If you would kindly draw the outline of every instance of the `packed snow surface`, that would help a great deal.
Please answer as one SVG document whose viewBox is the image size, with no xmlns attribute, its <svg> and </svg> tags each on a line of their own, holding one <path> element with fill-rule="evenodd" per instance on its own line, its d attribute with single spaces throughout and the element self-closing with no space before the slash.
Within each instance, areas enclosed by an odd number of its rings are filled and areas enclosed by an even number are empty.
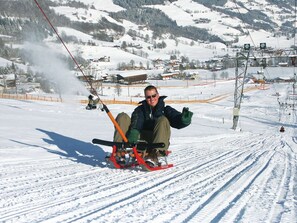
<svg viewBox="0 0 297 223">
<path fill-rule="evenodd" d="M 179 103 L 170 105 L 181 111 L 184 106 L 189 107 L 194 113 L 192 124 L 186 128 L 180 130 L 172 129 L 169 162 L 175 165 L 171 168 L 159 171 L 148 172 L 138 168 L 126 169 L 116 169 L 106 163 L 104 158 L 106 152 L 110 152 L 112 148 L 91 144 L 93 137 L 111 141 L 114 129 L 106 113 L 99 110 L 86 111 L 84 104 L 80 104 L 78 95 L 62 102 L 25 101 L 6 99 L 0 99 L 0 198 L 0 222 L 145 222 L 279 222 L 286 223 L 297 222 L 297 145 L 296 112 L 290 108 L 280 108 L 278 101 L 282 101 L 289 85 L 283 84 L 268 85 L 260 89 L 254 87 L 244 93 L 238 126 L 236 130 L 231 129 L 232 123 L 234 80 L 219 83 L 209 83 L 200 86 L 195 85 L 168 87 L 159 87 L 160 94 L 169 96 L 178 91 L 183 98 L 190 94 L 205 95 L 210 98 L 224 94 L 220 99 L 206 103 Z M 130 114 L 136 106 L 113 104 L 107 106 L 115 117 L 122 110 Z M 137 91 L 142 94 L 142 87 L 134 88 L 129 91 Z M 281 125 L 286 129 L 282 134 L 279 130 Z"/>
</svg>

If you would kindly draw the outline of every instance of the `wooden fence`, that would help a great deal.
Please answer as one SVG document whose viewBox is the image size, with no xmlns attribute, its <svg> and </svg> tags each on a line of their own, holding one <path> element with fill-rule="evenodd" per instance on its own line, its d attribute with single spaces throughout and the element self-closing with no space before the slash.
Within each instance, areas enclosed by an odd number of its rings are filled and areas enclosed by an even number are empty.
<svg viewBox="0 0 297 223">
<path fill-rule="evenodd" d="M 166 104 L 175 104 L 192 103 L 210 103 L 218 101 L 223 99 L 230 95 L 228 94 L 224 94 L 222 95 L 206 99 L 189 99 L 166 99 Z M 111 99 L 109 100 L 102 99 L 103 103 L 106 104 L 124 104 L 137 105 L 141 99 L 138 101 L 134 101 L 130 99 L 124 100 Z M 83 104 L 87 104 L 88 102 L 88 100 L 80 100 L 80 103 Z"/>
<path fill-rule="evenodd" d="M 37 100 L 42 101 L 59 102 L 63 102 L 61 98 L 50 96 L 33 95 L 27 94 L 6 94 L 2 93 L 1 95 L 0 93 L 0 98 L 10 99 L 23 100 Z M 219 101 L 227 97 L 232 95 L 234 93 L 226 93 L 217 96 L 205 99 L 190 99 L 192 98 L 184 99 L 166 99 L 166 103 L 169 104 L 173 104 L 194 103 L 211 103 Z M 133 101 L 132 99 L 123 100 L 113 99 L 102 99 L 103 103 L 106 104 L 124 104 L 137 105 L 141 99 L 137 101 Z M 255 87 L 251 87 L 244 89 L 244 93 L 245 92 L 253 90 L 259 90 L 259 88 Z M 85 100 L 80 100 L 78 101 L 82 104 L 87 104 L 89 100 L 83 99 Z"/>
<path fill-rule="evenodd" d="M 26 94 L 6 94 L 2 93 L 1 95 L 0 93 L 0 98 L 8 99 L 25 100 L 34 100 L 43 101 L 58 102 L 62 102 L 62 100 L 60 98 L 49 96 L 34 95 Z"/>
</svg>

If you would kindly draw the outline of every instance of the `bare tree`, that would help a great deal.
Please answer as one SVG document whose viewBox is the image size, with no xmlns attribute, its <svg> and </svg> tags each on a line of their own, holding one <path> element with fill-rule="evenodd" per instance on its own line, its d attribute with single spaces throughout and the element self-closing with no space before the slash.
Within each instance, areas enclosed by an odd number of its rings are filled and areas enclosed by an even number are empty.
<svg viewBox="0 0 297 223">
<path fill-rule="evenodd" d="M 115 87 L 115 89 L 114 90 L 116 95 L 119 96 L 121 95 L 122 89 L 120 84 L 116 84 Z"/>
</svg>

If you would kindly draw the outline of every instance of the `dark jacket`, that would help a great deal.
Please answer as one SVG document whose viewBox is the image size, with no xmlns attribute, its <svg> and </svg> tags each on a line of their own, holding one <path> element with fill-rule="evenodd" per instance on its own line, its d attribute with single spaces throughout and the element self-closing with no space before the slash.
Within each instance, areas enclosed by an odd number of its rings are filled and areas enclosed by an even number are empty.
<svg viewBox="0 0 297 223">
<path fill-rule="evenodd" d="M 165 106 L 164 100 L 167 96 L 160 96 L 159 99 L 158 103 L 153 109 L 147 104 L 146 100 L 141 101 L 139 106 L 134 110 L 132 114 L 131 121 L 130 130 L 133 129 L 137 129 L 138 131 L 145 130 L 153 130 L 156 120 L 163 115 L 166 116 L 170 123 L 170 126 L 174 128 L 180 129 L 185 127 L 189 125 L 190 124 L 184 124 L 181 119 L 181 112 L 178 111 L 170 106 Z"/>
<path fill-rule="evenodd" d="M 98 104 L 99 100 L 99 98 L 95 99 L 91 98 L 89 98 L 88 103 L 88 105 L 92 106 Z"/>
</svg>

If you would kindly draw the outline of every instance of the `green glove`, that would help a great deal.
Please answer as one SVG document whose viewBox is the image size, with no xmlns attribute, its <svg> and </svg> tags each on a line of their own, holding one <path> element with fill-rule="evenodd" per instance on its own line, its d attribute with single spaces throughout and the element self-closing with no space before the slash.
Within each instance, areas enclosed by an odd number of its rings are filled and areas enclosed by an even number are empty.
<svg viewBox="0 0 297 223">
<path fill-rule="evenodd" d="M 182 113 L 181 120 L 183 124 L 188 125 L 191 123 L 191 119 L 193 115 L 193 112 L 189 111 L 189 108 L 185 107 L 184 107 L 182 111 Z"/>
<path fill-rule="evenodd" d="M 132 129 L 128 131 L 127 136 L 128 142 L 133 143 L 137 142 L 137 141 L 139 138 L 140 133 L 139 132 L 137 129 Z"/>
</svg>

